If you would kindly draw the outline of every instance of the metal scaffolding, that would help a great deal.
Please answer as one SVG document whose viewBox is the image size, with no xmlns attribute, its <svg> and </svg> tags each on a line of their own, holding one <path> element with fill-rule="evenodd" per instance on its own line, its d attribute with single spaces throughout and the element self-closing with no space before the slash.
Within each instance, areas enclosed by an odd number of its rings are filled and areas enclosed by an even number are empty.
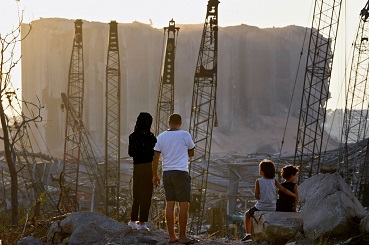
<svg viewBox="0 0 369 245">
<path fill-rule="evenodd" d="M 164 27 L 164 35 L 167 34 L 166 47 L 164 51 L 164 58 L 162 62 L 161 77 L 160 76 L 159 93 L 157 103 L 156 119 L 156 123 L 155 134 L 156 136 L 168 129 L 168 119 L 170 115 L 174 112 L 174 71 L 175 59 L 176 37 L 176 32 L 178 34 L 179 28 L 175 26 L 175 21 L 172 19 L 169 23 L 169 27 Z"/>
<path fill-rule="evenodd" d="M 206 201 L 207 181 L 210 156 L 211 144 L 213 127 L 216 122 L 216 100 L 217 78 L 218 36 L 218 0 L 209 0 L 208 2 L 206 15 L 196 69 L 194 77 L 194 81 L 190 123 L 190 127 L 189 131 L 196 145 L 195 154 L 190 164 L 190 174 L 192 178 L 192 187 L 193 199 L 191 203 L 190 212 L 191 223 L 190 224 L 190 230 L 199 233 L 202 223 L 205 211 L 204 209 Z"/>
<path fill-rule="evenodd" d="M 71 57 L 68 80 L 67 106 L 66 115 L 65 137 L 63 165 L 63 171 L 60 177 L 60 183 L 61 193 L 59 203 L 59 208 L 65 211 L 74 211 L 78 210 L 77 192 L 78 190 L 78 178 L 81 159 L 82 126 L 83 103 L 84 91 L 84 76 L 83 53 L 82 26 L 83 21 L 79 19 L 75 21 L 75 33 Z M 75 116 L 71 116 L 72 110 Z"/>
<path fill-rule="evenodd" d="M 355 40 L 353 44 L 353 54 L 349 79 L 346 94 L 346 100 L 341 142 L 342 142 L 342 153 L 340 159 L 339 171 L 347 183 L 351 185 L 355 193 L 361 202 L 364 200 L 363 195 L 364 189 L 368 189 L 369 180 L 368 169 L 368 149 L 367 145 L 368 141 L 366 142 L 368 126 L 367 122 L 368 116 L 369 97 L 367 92 L 368 86 L 369 46 L 369 26 L 367 22 L 369 15 L 369 0 L 360 13 L 360 18 Z M 350 145 L 355 145 L 355 150 L 351 149 Z"/>
<path fill-rule="evenodd" d="M 319 173 L 320 165 L 322 158 L 322 145 L 326 112 L 326 106 L 329 95 L 329 87 L 334 54 L 342 0 L 316 0 L 315 4 L 309 43 L 302 96 L 298 128 L 295 152 L 294 164 L 302 166 L 302 162 L 308 160 L 308 169 L 300 169 L 301 172 L 306 172 L 310 176 Z M 303 174 L 299 174 L 299 182 L 302 175 Z"/>
<path fill-rule="evenodd" d="M 121 85 L 120 60 L 119 51 L 118 30 L 116 21 L 111 21 L 110 24 L 109 41 L 107 57 L 106 76 L 106 113 L 105 118 L 106 122 L 105 131 L 105 211 L 107 216 L 118 218 L 119 211 L 120 179 L 120 121 Z"/>
</svg>

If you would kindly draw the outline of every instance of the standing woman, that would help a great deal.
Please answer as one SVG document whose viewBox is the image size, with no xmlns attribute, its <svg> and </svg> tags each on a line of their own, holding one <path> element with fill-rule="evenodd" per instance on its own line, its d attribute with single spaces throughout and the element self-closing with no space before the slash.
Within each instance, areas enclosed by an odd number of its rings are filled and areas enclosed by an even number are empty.
<svg viewBox="0 0 369 245">
<path fill-rule="evenodd" d="M 154 153 L 153 149 L 157 141 L 155 136 L 150 130 L 153 119 L 149 113 L 145 112 L 141 112 L 137 119 L 134 131 L 129 137 L 129 143 L 128 152 L 129 156 L 133 157 L 133 162 L 134 166 L 133 171 L 133 201 L 131 213 L 131 218 L 128 224 L 130 226 L 134 229 L 140 230 L 142 229 L 149 230 L 146 224 L 148 219 L 153 189 L 152 176 L 152 164 Z"/>
</svg>

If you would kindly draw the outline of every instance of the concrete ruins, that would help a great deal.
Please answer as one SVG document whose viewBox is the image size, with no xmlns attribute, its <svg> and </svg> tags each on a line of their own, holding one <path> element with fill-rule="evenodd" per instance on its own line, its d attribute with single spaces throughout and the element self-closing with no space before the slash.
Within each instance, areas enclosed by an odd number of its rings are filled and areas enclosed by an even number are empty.
<svg viewBox="0 0 369 245">
<path fill-rule="evenodd" d="M 280 147 L 295 79 L 304 36 L 306 28 L 295 26 L 261 29 L 253 26 L 242 25 L 220 28 L 219 35 L 217 110 L 219 127 L 214 129 L 212 151 L 217 152 L 229 152 L 246 155 L 251 152 L 278 152 Z M 37 95 L 45 106 L 43 117 L 44 121 L 38 126 L 52 156 L 60 158 L 63 152 L 65 113 L 61 108 L 61 93 L 66 92 L 71 49 L 74 31 L 74 20 L 58 19 L 41 19 L 32 22 L 32 32 L 22 43 L 22 76 L 23 98 L 29 101 L 35 101 Z M 163 30 L 154 28 L 146 24 L 136 22 L 118 25 L 120 42 L 122 85 L 122 105 L 121 109 L 122 127 L 122 153 L 127 154 L 127 136 L 133 129 L 134 123 L 139 112 L 144 111 L 155 114 L 163 45 Z M 83 26 L 85 81 L 84 125 L 100 149 L 104 141 L 104 97 L 106 56 L 108 41 L 109 24 L 84 21 Z M 183 128 L 188 130 L 194 71 L 199 49 L 202 25 L 183 25 L 177 24 L 180 28 L 176 52 L 175 83 L 175 110 L 186 118 Z M 300 96 L 294 96 L 289 124 L 286 133 L 285 144 L 283 150 L 290 151 L 294 150 Z M 300 71 L 297 77 L 296 94 L 301 94 L 305 56 L 302 56 Z M 46 146 L 41 144 L 41 152 L 47 151 Z M 27 24 L 21 27 L 26 30 Z"/>
</svg>

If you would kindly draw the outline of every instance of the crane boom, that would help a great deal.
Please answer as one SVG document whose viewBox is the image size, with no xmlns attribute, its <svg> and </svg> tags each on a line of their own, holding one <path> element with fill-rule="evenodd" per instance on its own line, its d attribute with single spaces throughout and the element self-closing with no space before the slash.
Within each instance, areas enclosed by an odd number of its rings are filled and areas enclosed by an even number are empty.
<svg viewBox="0 0 369 245">
<path fill-rule="evenodd" d="M 77 196 L 78 186 L 78 178 L 81 159 L 82 124 L 82 123 L 84 88 L 84 75 L 83 52 L 82 25 L 83 21 L 79 19 L 75 21 L 75 34 L 73 44 L 69 71 L 68 82 L 67 106 L 72 109 L 66 111 L 65 141 L 64 145 L 63 172 L 60 179 L 61 197 L 59 201 L 67 211 L 76 211 L 78 208 Z M 76 115 L 74 116 L 70 115 L 73 110 Z"/>
<path fill-rule="evenodd" d="M 156 119 L 156 125 L 155 134 L 156 136 L 168 129 L 168 119 L 170 115 L 174 112 L 174 70 L 175 60 L 176 38 L 176 32 L 178 36 L 179 28 L 175 26 L 175 22 L 173 19 L 169 22 L 169 26 L 164 28 L 164 36 L 166 32 L 167 34 L 166 47 L 164 51 L 164 58 L 162 63 L 162 67 L 159 88 L 159 92 L 157 104 Z"/>
<path fill-rule="evenodd" d="M 218 42 L 218 0 L 209 0 L 208 2 L 206 15 L 198 57 L 194 78 L 193 92 L 190 123 L 190 127 L 189 131 L 193 139 L 196 146 L 195 151 L 195 155 L 190 164 L 190 173 L 193 183 L 193 197 L 196 199 L 190 210 L 192 217 L 192 221 L 190 225 L 190 229 L 200 231 L 205 210 L 207 182 L 212 136 L 213 127 L 216 121 L 216 106 L 217 72 Z"/>
<path fill-rule="evenodd" d="M 118 25 L 116 21 L 110 21 L 109 41 L 107 57 L 106 78 L 106 111 L 105 142 L 105 211 L 107 216 L 118 218 L 119 207 L 120 183 L 120 121 L 120 100 L 121 102 L 120 94 L 121 84 L 120 61 L 118 35 Z"/>
<path fill-rule="evenodd" d="M 341 139 L 342 145 L 342 153 L 340 161 L 339 171 L 348 184 L 353 184 L 354 191 L 360 201 L 364 202 L 363 193 L 363 189 L 367 187 L 369 183 L 368 164 L 368 148 L 366 139 L 367 135 L 368 126 L 367 122 L 369 109 L 369 99 L 367 91 L 369 85 L 367 82 L 368 78 L 369 54 L 369 26 L 368 22 L 369 12 L 369 0 L 360 13 L 359 25 L 357 30 L 356 37 L 353 44 L 353 53 L 350 74 L 346 94 L 346 99 L 344 116 Z M 355 145 L 353 149 L 348 145 Z"/>
<path fill-rule="evenodd" d="M 322 145 L 326 112 L 326 105 L 329 98 L 329 87 L 337 34 L 341 9 L 342 0 L 316 0 L 315 4 L 309 43 L 306 65 L 302 97 L 300 111 L 295 153 L 294 162 L 295 165 L 300 165 L 300 172 L 308 171 L 308 176 L 319 173 L 320 168 Z M 309 166 L 308 169 L 301 169 L 302 162 L 308 162 Z M 299 182 L 301 177 L 300 173 Z"/>
</svg>

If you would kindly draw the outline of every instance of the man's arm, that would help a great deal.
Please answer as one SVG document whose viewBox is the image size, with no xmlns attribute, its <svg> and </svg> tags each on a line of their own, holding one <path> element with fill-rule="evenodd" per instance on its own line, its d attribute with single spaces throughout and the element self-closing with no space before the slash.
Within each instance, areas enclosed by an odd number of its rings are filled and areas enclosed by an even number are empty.
<svg viewBox="0 0 369 245">
<path fill-rule="evenodd" d="M 159 158 L 161 153 L 157 151 L 154 151 L 154 156 L 152 164 L 152 169 L 153 177 L 152 181 L 154 185 L 159 186 L 160 182 L 160 180 L 158 176 L 158 166 Z"/>
<path fill-rule="evenodd" d="M 195 152 L 195 148 L 188 150 L 188 155 L 189 157 L 193 157 Z"/>
</svg>

